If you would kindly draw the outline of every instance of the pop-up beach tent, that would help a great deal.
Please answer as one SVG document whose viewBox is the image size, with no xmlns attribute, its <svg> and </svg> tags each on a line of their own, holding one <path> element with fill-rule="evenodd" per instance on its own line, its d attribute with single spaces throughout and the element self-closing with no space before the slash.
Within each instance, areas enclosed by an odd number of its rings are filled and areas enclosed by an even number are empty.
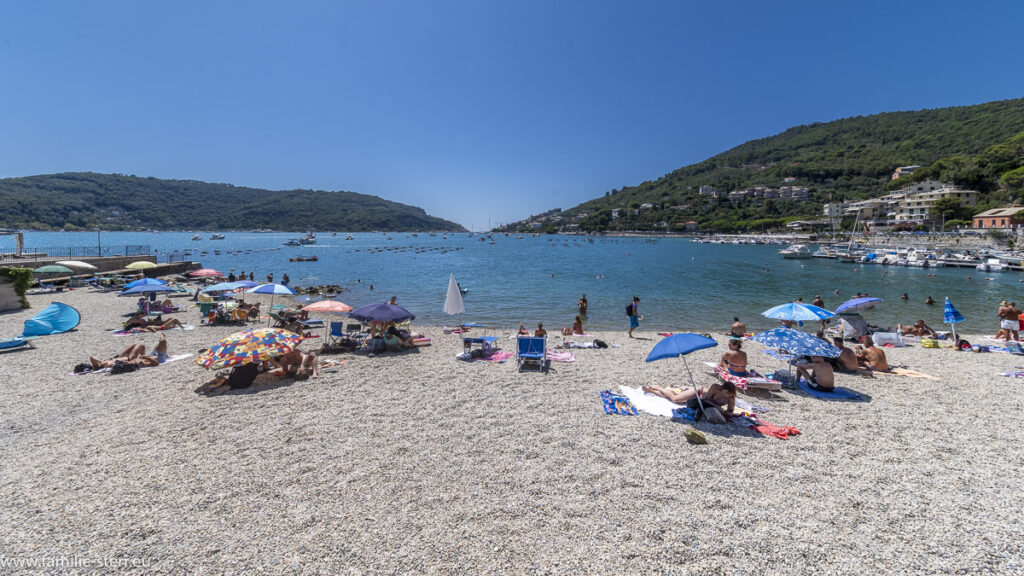
<svg viewBox="0 0 1024 576">
<path fill-rule="evenodd" d="M 59 302 L 54 302 L 38 314 L 25 321 L 23 333 L 18 338 L 30 338 L 67 332 L 77 327 L 81 319 L 79 311 L 73 307 Z"/>
</svg>

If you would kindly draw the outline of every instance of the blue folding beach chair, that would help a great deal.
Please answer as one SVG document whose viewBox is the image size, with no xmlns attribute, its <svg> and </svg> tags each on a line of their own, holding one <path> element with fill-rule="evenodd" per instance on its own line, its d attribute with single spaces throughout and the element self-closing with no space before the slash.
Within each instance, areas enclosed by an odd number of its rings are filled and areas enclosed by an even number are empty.
<svg viewBox="0 0 1024 576">
<path fill-rule="evenodd" d="M 330 331 L 328 337 L 328 345 L 334 344 L 338 341 L 346 337 L 344 330 L 344 323 L 339 321 L 330 321 Z"/>
<path fill-rule="evenodd" d="M 517 362 L 517 368 L 521 371 L 524 364 L 536 364 L 539 371 L 546 371 L 548 363 L 546 357 L 546 337 L 539 337 L 519 336 L 517 339 L 516 358 Z"/>
</svg>

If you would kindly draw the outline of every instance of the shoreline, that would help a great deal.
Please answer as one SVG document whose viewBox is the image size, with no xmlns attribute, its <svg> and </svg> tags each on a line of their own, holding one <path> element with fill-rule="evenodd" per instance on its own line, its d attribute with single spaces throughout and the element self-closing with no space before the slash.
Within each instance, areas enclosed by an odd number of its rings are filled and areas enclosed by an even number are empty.
<svg viewBox="0 0 1024 576">
<path fill-rule="evenodd" d="M 163 574 L 204 571 L 389 572 L 588 572 L 884 573 L 1019 570 L 1024 544 L 1016 463 L 1024 459 L 1020 380 L 995 375 L 1023 363 L 1016 356 L 909 348 L 886 349 L 890 362 L 931 374 L 939 379 L 837 375 L 837 384 L 864 394 L 865 402 L 827 402 L 790 390 L 740 399 L 768 408 L 762 419 L 802 431 L 788 440 L 763 436 L 736 425 L 695 424 L 709 440 L 708 446 L 689 446 L 681 434 L 688 426 L 646 414 L 631 417 L 604 414 L 598 393 L 624 385 L 688 385 L 683 361 L 643 362 L 658 338 L 653 333 L 596 332 L 611 348 L 574 350 L 574 363 L 553 362 L 549 373 L 516 372 L 514 358 L 502 364 L 457 362 L 461 339 L 414 323 L 433 344 L 398 355 L 337 355 L 336 371 L 306 381 L 258 379 L 255 387 L 207 398 L 192 391 L 213 376 L 189 359 L 121 375 L 66 375 L 87 354 L 106 357 L 136 340 L 152 347 L 158 334 L 118 337 L 108 332 L 135 301 L 81 290 L 61 295 L 30 296 L 34 309 L 0 316 L 10 332 L 52 300 L 63 300 L 82 311 L 77 331 L 36 339 L 34 349 L 0 355 L 0 369 L 7 376 L 0 425 L 5 464 L 0 470 L 0 533 L 7 558 L 94 556 L 149 559 L 149 571 Z M 171 354 L 194 353 L 240 328 L 195 326 L 195 330 L 166 332 Z M 699 386 L 714 382 L 701 365 L 722 355 L 724 336 L 717 347 L 692 353 L 686 362 Z M 748 342 L 749 365 L 764 372 L 786 366 Z M 194 309 L 173 316 L 198 325 Z"/>
</svg>

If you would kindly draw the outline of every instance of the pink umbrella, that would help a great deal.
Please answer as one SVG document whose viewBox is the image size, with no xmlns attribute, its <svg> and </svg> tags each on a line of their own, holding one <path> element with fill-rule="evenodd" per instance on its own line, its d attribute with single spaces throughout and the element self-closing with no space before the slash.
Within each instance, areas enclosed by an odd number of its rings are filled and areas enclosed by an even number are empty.
<svg viewBox="0 0 1024 576">
<path fill-rule="evenodd" d="M 335 300 L 322 300 L 303 307 L 303 310 L 315 312 L 342 313 L 353 310 L 352 307 L 342 302 Z"/>
<path fill-rule="evenodd" d="M 196 270 L 188 274 L 192 277 L 221 277 L 224 275 L 217 270 L 204 268 L 202 269 Z"/>
</svg>

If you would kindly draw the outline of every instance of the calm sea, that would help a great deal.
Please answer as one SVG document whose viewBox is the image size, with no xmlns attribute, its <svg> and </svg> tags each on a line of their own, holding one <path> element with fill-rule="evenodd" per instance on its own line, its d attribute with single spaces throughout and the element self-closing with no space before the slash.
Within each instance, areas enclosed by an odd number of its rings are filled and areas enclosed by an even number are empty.
<svg viewBox="0 0 1024 576">
<path fill-rule="evenodd" d="M 286 272 L 294 285 L 338 284 L 346 290 L 338 299 L 356 307 L 397 296 L 399 302 L 417 315 L 417 321 L 433 325 L 453 324 L 456 320 L 442 311 L 449 273 L 467 290 L 463 319 L 503 326 L 525 323 L 530 328 L 540 320 L 552 329 L 571 324 L 581 293 L 591 302 L 587 326 L 596 329 L 627 329 L 625 307 L 634 295 L 641 297 L 642 330 L 723 330 L 737 315 L 751 328 L 768 328 L 776 324 L 760 315 L 766 308 L 801 297 L 808 303 L 819 293 L 831 309 L 861 291 L 885 299 L 876 309 L 864 313 L 869 322 L 885 326 L 921 319 L 941 330 L 943 297 L 948 296 L 967 319 L 957 330 L 988 333 L 996 331 L 995 309 L 1004 298 L 1024 305 L 1024 274 L 1013 272 L 983 274 L 973 269 L 946 268 L 931 270 L 892 266 L 843 264 L 831 259 L 783 260 L 773 246 L 694 244 L 685 239 L 606 238 L 493 235 L 493 243 L 484 236 L 368 233 L 351 235 L 320 233 L 317 245 L 287 248 L 283 242 L 302 235 L 283 233 L 226 233 L 226 240 L 190 240 L 192 233 L 109 233 L 101 234 L 102 245 L 150 245 L 164 262 L 171 251 L 196 250 L 190 259 L 219 270 L 254 271 L 259 281 L 272 272 L 277 280 Z M 96 233 L 28 233 L 25 247 L 96 246 Z M 289 257 L 316 254 L 318 262 L 291 263 Z M 0 237 L 1 246 L 13 245 L 12 237 Z M 929 294 L 939 303 L 932 306 L 923 304 Z M 898 298 L 906 291 L 909 301 Z"/>
</svg>

